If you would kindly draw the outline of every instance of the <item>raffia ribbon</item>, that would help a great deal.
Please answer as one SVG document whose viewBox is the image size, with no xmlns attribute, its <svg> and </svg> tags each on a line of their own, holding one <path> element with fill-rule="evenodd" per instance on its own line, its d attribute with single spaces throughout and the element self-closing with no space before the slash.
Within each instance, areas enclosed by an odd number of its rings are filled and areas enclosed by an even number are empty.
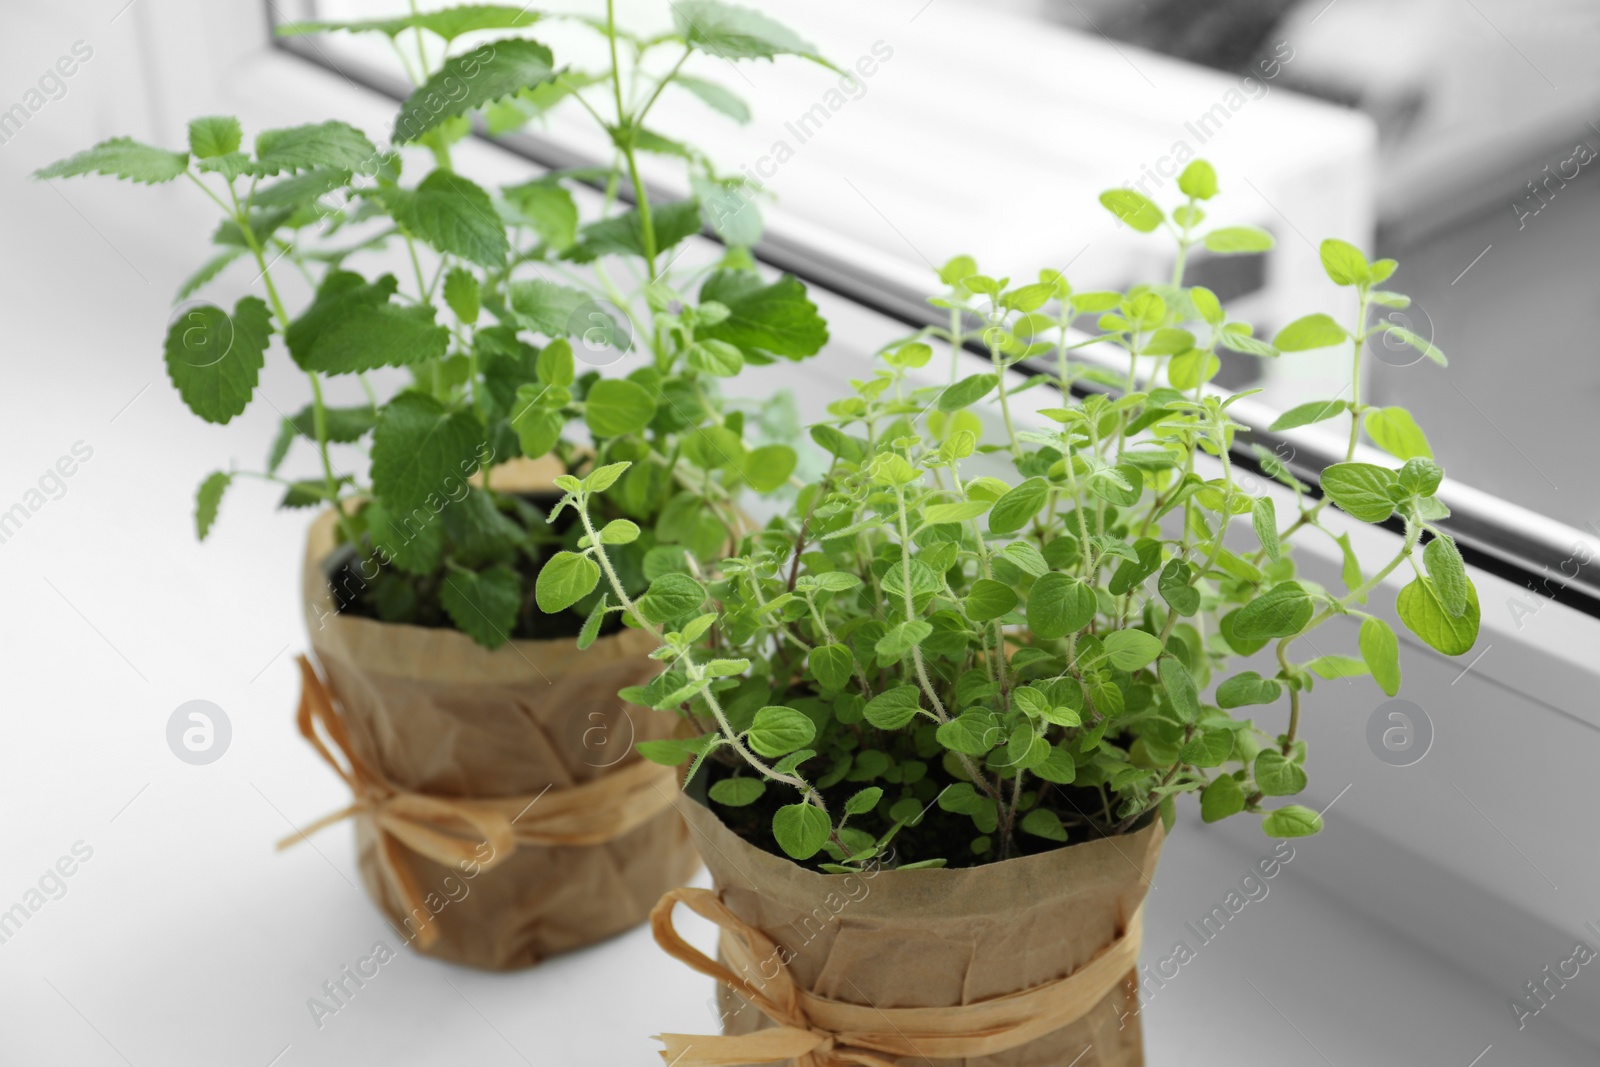
<svg viewBox="0 0 1600 1067">
<path fill-rule="evenodd" d="M 1136 967 L 1142 932 L 1142 908 L 1134 913 L 1123 934 L 1071 975 L 1027 990 L 966 1005 L 908 1008 L 880 1008 L 836 1001 L 800 988 L 781 962 L 780 949 L 771 939 L 733 914 L 712 890 L 683 888 L 668 892 L 651 911 L 652 933 L 663 950 L 698 971 L 730 985 L 778 1026 L 744 1036 L 657 1034 L 665 1046 L 661 1057 L 677 1067 L 729 1067 L 791 1059 L 800 1067 L 897 1067 L 887 1056 L 938 1060 L 982 1057 L 1018 1048 L 1083 1018 Z M 673 926 L 673 910 L 681 902 L 722 929 L 721 952 L 738 971 L 759 973 L 766 984 L 758 986 L 685 942 Z M 775 975 L 769 979 L 760 963 L 779 960 Z"/>
<path fill-rule="evenodd" d="M 474 862 L 484 871 L 495 866 L 521 844 L 545 846 L 589 846 L 607 843 L 646 823 L 670 807 L 677 788 L 675 769 L 639 760 L 586 784 L 529 795 L 475 799 L 441 797 L 408 791 L 397 786 L 356 754 L 345 722 L 332 697 L 306 656 L 299 657 L 303 688 L 296 719 L 299 730 L 350 787 L 356 801 L 277 843 L 280 850 L 352 815 L 370 818 L 379 831 L 378 861 L 385 880 L 412 917 L 422 916 L 417 938 L 425 949 L 439 936 L 420 889 L 405 868 L 399 850 L 402 846 L 439 864 L 455 868 Z M 492 850 L 486 860 L 477 851 L 485 842 Z"/>
</svg>

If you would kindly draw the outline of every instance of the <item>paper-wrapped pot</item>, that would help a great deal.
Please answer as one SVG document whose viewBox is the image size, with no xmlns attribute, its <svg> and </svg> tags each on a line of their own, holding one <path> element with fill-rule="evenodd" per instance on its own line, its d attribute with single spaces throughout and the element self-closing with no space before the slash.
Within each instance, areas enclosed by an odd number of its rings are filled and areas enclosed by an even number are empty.
<svg viewBox="0 0 1600 1067">
<path fill-rule="evenodd" d="M 304 604 L 311 646 L 348 737 L 350 754 L 375 771 L 388 787 L 427 798 L 466 798 L 467 804 L 529 798 L 528 816 L 515 827 L 521 833 L 564 791 L 624 774 L 636 782 L 630 803 L 653 813 L 620 836 L 595 844 L 549 847 L 520 841 L 490 865 L 441 864 L 395 842 L 369 807 L 355 809 L 360 869 L 369 892 L 398 930 L 423 952 L 455 962 L 492 970 L 514 969 L 615 935 L 642 922 L 662 893 L 689 880 L 700 864 L 686 827 L 670 802 L 676 792 L 671 772 L 651 778 L 633 748 L 635 742 L 671 736 L 675 718 L 622 703 L 618 689 L 644 683 L 656 672 L 649 635 L 625 629 L 579 652 L 574 639 L 513 641 L 491 652 L 455 630 L 394 624 L 336 613 L 323 563 L 335 546 L 332 512 L 317 519 L 310 532 L 304 568 Z M 421 901 L 403 901 L 396 885 L 408 878 Z M 415 915 L 415 902 L 423 902 L 427 915 Z M 385 871 L 386 858 L 401 871 Z"/>
<path fill-rule="evenodd" d="M 1129 835 L 1080 843 L 1038 854 L 964 869 L 882 870 L 853 875 L 820 873 L 753 846 L 727 828 L 707 806 L 685 795 L 678 804 L 701 842 L 717 896 L 729 912 L 777 945 L 777 956 L 799 989 L 835 1001 L 870 1007 L 862 1022 L 885 1031 L 891 1045 L 908 1036 L 877 1009 L 951 1008 L 1019 994 L 1084 973 L 1116 943 L 1134 955 L 1118 954 L 1104 994 L 1078 1019 L 1008 1050 L 975 1056 L 883 1055 L 886 1062 L 928 1067 L 1139 1067 L 1143 1062 L 1136 963 L 1139 910 L 1153 878 L 1164 834 L 1159 820 Z M 773 1021 L 726 984 L 718 983 L 724 1035 L 747 1035 L 775 1027 Z M 739 973 L 772 973 L 777 959 Z M 724 936 L 722 960 L 727 963 L 729 942 Z"/>
</svg>

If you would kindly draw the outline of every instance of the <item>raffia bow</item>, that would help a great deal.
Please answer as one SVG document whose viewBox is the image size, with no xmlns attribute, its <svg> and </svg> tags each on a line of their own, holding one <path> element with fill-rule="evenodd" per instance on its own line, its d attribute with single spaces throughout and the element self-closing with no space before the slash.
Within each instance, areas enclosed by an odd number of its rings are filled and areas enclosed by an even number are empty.
<svg viewBox="0 0 1600 1067">
<path fill-rule="evenodd" d="M 653 937 L 666 952 L 700 972 L 726 983 L 758 1008 L 776 1027 L 740 1036 L 661 1034 L 663 1060 L 678 1067 L 731 1067 L 791 1059 L 799 1067 L 897 1067 L 897 1057 L 939 1060 L 983 1057 L 1018 1048 L 1083 1018 L 1136 967 L 1142 932 L 1142 909 L 1135 913 L 1122 935 L 1067 977 L 1009 995 L 952 1007 L 882 1008 L 833 1000 L 800 988 L 783 964 L 781 950 L 771 939 L 733 914 L 713 891 L 683 887 L 665 894 L 650 914 Z M 673 925 L 673 910 L 681 902 L 722 929 L 721 950 L 734 969 L 711 959 L 683 940 Z M 761 974 L 760 986 L 741 976 L 740 972 Z M 767 976 L 766 960 L 777 964 L 774 976 Z"/>
<path fill-rule="evenodd" d="M 303 688 L 296 720 L 300 732 L 353 791 L 355 802 L 278 841 L 280 850 L 350 816 L 369 818 L 378 829 L 378 859 L 382 875 L 411 917 L 420 919 L 417 941 L 426 949 L 436 941 L 439 933 L 421 891 L 401 860 L 401 846 L 454 870 L 474 863 L 485 871 L 501 863 L 520 843 L 544 846 L 585 846 L 602 844 L 628 833 L 669 808 L 677 788 L 675 769 L 636 760 L 586 784 L 529 795 L 475 799 L 441 797 L 408 791 L 395 785 L 357 754 L 335 701 L 306 657 L 299 657 Z M 487 859 L 478 852 L 485 843 L 491 849 Z"/>
</svg>

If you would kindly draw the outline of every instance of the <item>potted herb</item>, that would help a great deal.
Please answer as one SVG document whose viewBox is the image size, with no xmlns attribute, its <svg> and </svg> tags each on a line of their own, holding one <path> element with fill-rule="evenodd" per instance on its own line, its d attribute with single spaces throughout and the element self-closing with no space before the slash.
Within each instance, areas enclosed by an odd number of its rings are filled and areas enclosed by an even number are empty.
<svg viewBox="0 0 1600 1067">
<path fill-rule="evenodd" d="M 652 675 L 649 636 L 622 628 L 602 595 L 570 595 L 584 530 L 554 518 L 556 477 L 632 464 L 597 510 L 619 583 L 630 595 L 706 564 L 746 532 L 739 496 L 788 486 L 797 456 L 788 443 L 766 441 L 722 400 L 719 384 L 748 365 L 814 356 L 828 336 L 800 281 L 758 275 L 746 248 L 760 236 L 759 209 L 697 151 L 646 124 L 662 93 L 688 91 L 737 116 L 744 106 L 732 92 L 690 74 L 699 53 L 769 59 L 813 50 L 765 17 L 711 2 L 677 4 L 675 30 L 643 38 L 618 27 L 611 13 L 572 20 L 600 34 L 610 63 L 590 72 L 558 65 L 545 45 L 519 34 L 482 42 L 487 31 L 519 31 L 541 16 L 524 8 L 480 4 L 361 22 L 289 24 L 280 33 L 361 32 L 387 36 L 418 86 L 398 112 L 388 148 L 338 120 L 259 133 L 250 152 L 234 118 L 195 119 L 186 153 L 115 139 L 40 171 L 41 178 L 101 173 L 142 182 L 191 181 L 223 211 L 214 255 L 179 292 L 183 301 L 242 259 L 264 288 L 226 309 L 204 303 L 182 310 L 165 340 L 167 371 L 183 399 L 201 419 L 224 425 L 248 406 L 274 334 L 309 382 L 311 403 L 285 420 L 262 470 L 219 470 L 199 486 L 196 531 L 205 538 L 232 483 L 246 477 L 282 485 L 281 507 L 326 509 L 311 527 L 304 576 L 305 613 L 320 673 L 304 660 L 300 729 L 354 789 L 356 816 L 363 877 L 391 920 L 430 954 L 491 969 L 521 966 L 616 933 L 644 919 L 645 902 L 686 880 L 699 862 L 671 802 L 672 773 L 635 755 L 633 741 L 667 736 L 672 723 L 628 712 L 615 693 Z M 455 169 L 451 150 L 486 110 L 498 130 L 565 101 L 594 117 L 617 149 L 608 166 L 550 174 L 492 193 Z M 637 175 L 641 151 L 683 158 L 694 196 L 653 204 Z M 681 246 L 708 225 L 730 246 L 716 263 L 680 266 Z M 346 469 L 334 445 L 361 446 L 370 469 Z M 299 454 L 314 458 L 314 475 L 284 474 Z M 335 406 L 335 389 L 362 400 Z"/>
<path fill-rule="evenodd" d="M 1323 471 L 1320 501 L 1280 466 L 1267 466 L 1294 493 L 1293 513 L 1280 517 L 1271 496 L 1250 494 L 1230 460 L 1233 398 L 1206 392 L 1219 345 L 1271 358 L 1344 345 L 1356 376 L 1374 309 L 1406 302 L 1384 285 L 1397 267 L 1335 240 L 1321 246 L 1329 278 L 1356 295 L 1348 326 L 1320 313 L 1288 323 L 1269 344 L 1229 317 L 1211 291 L 1183 285 L 1183 254 L 1195 243 L 1238 253 L 1270 247 L 1270 236 L 1249 228 L 1204 229 L 1203 203 L 1217 191 L 1211 167 L 1195 161 L 1179 183 L 1188 200 L 1169 214 L 1126 189 L 1105 194 L 1104 203 L 1136 230 L 1170 229 L 1180 248 L 1172 282 L 1117 292 L 1076 292 L 1057 271 L 1017 286 L 957 259 L 942 271 L 955 327 L 987 344 L 990 371 L 925 385 L 932 348 L 919 337 L 895 344 L 811 434 L 832 459 L 828 474 L 696 587 L 674 581 L 670 613 L 655 589 L 635 601 L 602 544 L 586 547 L 631 623 L 657 637 L 663 672 L 627 698 L 681 715 L 681 735 L 640 745 L 647 757 L 687 768 L 687 816 L 704 836 L 716 891 L 674 890 L 652 917 L 659 941 L 678 957 L 723 981 L 724 1037 L 664 1036 L 673 1063 L 1141 1063 L 1136 970 L 1142 901 L 1180 794 L 1196 794 L 1206 823 L 1248 812 L 1278 839 L 1316 833 L 1320 815 L 1288 800 L 1307 786 L 1301 709 L 1319 679 L 1367 675 L 1390 696 L 1400 685 L 1397 636 L 1368 601 L 1396 568 L 1416 568 L 1395 604 L 1402 622 L 1436 650 L 1458 656 L 1475 641 L 1479 605 L 1457 549 L 1438 528 L 1440 470 L 1408 414 L 1335 397 L 1288 411 L 1279 428 L 1346 416 L 1350 423 L 1348 459 Z M 1398 552 L 1374 567 L 1357 562 L 1325 522 L 1332 506 L 1365 523 L 1397 518 L 1405 530 Z M 1341 590 L 1298 577 L 1290 547 L 1307 533 L 1337 539 L 1347 552 Z M 1005 371 L 1027 357 L 1055 358 L 1056 384 L 1031 422 L 1018 417 L 1024 397 Z M 615 469 L 563 482 L 564 500 L 592 539 Z M 671 927 L 678 901 L 723 926 L 720 964 L 685 944 Z M 1314 649 L 1310 634 L 1335 616 L 1361 617 L 1359 657 Z M 1363 432 L 1394 459 L 1386 466 L 1353 460 Z M 1125 373 L 1079 362 L 1088 346 L 1113 350 Z M 1237 671 L 1229 662 L 1271 648 L 1274 668 Z M 1405 332 L 1396 338 L 1443 362 L 1431 343 Z M 1109 388 L 1075 400 L 1070 387 L 1087 379 Z M 1075 324 L 1095 327 L 1085 341 L 1067 335 Z"/>
</svg>

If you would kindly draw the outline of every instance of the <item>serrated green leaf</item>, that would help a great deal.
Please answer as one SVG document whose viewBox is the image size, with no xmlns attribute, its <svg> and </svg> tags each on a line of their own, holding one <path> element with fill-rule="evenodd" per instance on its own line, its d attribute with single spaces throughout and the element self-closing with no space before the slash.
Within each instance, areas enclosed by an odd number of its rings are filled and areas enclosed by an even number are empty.
<svg viewBox="0 0 1600 1067">
<path fill-rule="evenodd" d="M 1201 793 L 1201 811 L 1203 822 L 1213 823 L 1243 811 L 1245 804 L 1245 798 L 1241 785 L 1229 775 L 1222 775 L 1210 783 Z"/>
<path fill-rule="evenodd" d="M 197 492 L 195 518 L 197 539 L 204 542 L 217 518 L 221 501 L 232 480 L 232 474 L 218 471 L 209 475 L 201 482 Z"/>
<path fill-rule="evenodd" d="M 254 170 L 263 175 L 318 168 L 332 168 L 358 173 L 375 173 L 380 153 L 365 134 L 349 124 L 338 121 L 263 131 L 256 137 L 255 148 L 257 161 Z"/>
<path fill-rule="evenodd" d="M 392 137 L 397 145 L 416 140 L 450 119 L 464 115 L 489 103 L 550 80 L 556 74 L 549 49 L 535 41 L 523 38 L 509 38 L 490 43 L 447 59 L 434 74 L 408 97 L 397 116 Z"/>
<path fill-rule="evenodd" d="M 770 284 L 763 284 L 759 277 L 748 272 L 721 270 L 712 273 L 698 293 L 700 304 L 716 301 L 729 309 L 727 319 L 697 331 L 698 338 L 721 340 L 735 345 L 747 353 L 755 352 L 797 360 L 814 355 L 822 349 L 829 337 L 827 324 L 809 298 L 804 284 L 792 276 L 784 275 Z"/>
<path fill-rule="evenodd" d="M 842 690 L 851 679 L 854 668 L 854 659 L 849 647 L 835 643 L 818 646 L 811 651 L 808 658 L 808 664 L 815 678 L 826 690 Z"/>
<path fill-rule="evenodd" d="M 1016 592 L 1009 586 L 991 579 L 978 579 L 963 602 L 963 610 L 967 617 L 976 622 L 985 622 L 1001 617 L 1014 609 L 1018 602 Z"/>
<path fill-rule="evenodd" d="M 197 159 L 206 159 L 224 156 L 239 150 L 242 139 L 242 131 L 238 119 L 230 116 L 215 116 L 192 119 L 188 125 L 188 137 L 191 153 Z"/>
<path fill-rule="evenodd" d="M 1048 640 L 1058 639 L 1078 631 L 1092 622 L 1097 610 L 1097 603 L 1092 589 L 1078 579 L 1053 571 L 1038 579 L 1029 592 L 1026 613 L 1029 629 L 1038 637 Z"/>
<path fill-rule="evenodd" d="M 487 192 L 473 182 L 452 171 L 437 169 L 427 175 L 414 190 L 391 189 L 383 197 L 397 223 L 413 236 L 425 241 L 437 250 L 488 267 L 498 267 L 504 264 L 510 249 L 504 226 Z"/>
<path fill-rule="evenodd" d="M 501 564 L 478 572 L 454 570 L 446 574 L 439 592 L 440 602 L 458 629 L 485 648 L 496 649 L 507 642 L 514 628 L 522 594 L 521 580 L 511 567 Z"/>
<path fill-rule="evenodd" d="M 599 583 L 601 572 L 595 561 L 586 555 L 567 551 L 555 553 L 540 569 L 535 586 L 535 599 L 541 611 L 552 614 L 565 610 L 591 593 Z"/>
<path fill-rule="evenodd" d="M 1364 425 L 1368 434 L 1377 446 L 1403 462 L 1417 457 L 1432 460 L 1433 454 L 1427 438 L 1409 411 L 1401 407 L 1385 407 L 1369 410 L 1365 416 Z"/>
<path fill-rule="evenodd" d="M 1270 812 L 1263 821 L 1263 830 L 1268 836 L 1282 838 L 1292 838 L 1314 835 L 1323 829 L 1323 818 L 1315 811 L 1299 805 L 1290 805 Z"/>
<path fill-rule="evenodd" d="M 769 706 L 758 709 L 746 736 L 751 748 L 764 757 L 773 758 L 782 756 L 808 745 L 815 736 L 816 726 L 810 718 L 798 710 L 782 706 Z"/>
<path fill-rule="evenodd" d="M 696 77 L 679 74 L 672 83 L 692 93 L 709 106 L 741 124 L 749 123 L 752 114 L 747 104 L 738 96 L 720 84 Z"/>
<path fill-rule="evenodd" d="M 375 495 L 399 517 L 426 507 L 430 499 L 445 500 L 476 470 L 485 439 L 482 426 L 470 411 L 450 411 L 432 397 L 418 392 L 405 392 L 393 399 L 383 409 L 373 433 L 371 475 Z"/>
<path fill-rule="evenodd" d="M 269 313 L 263 301 L 255 297 L 243 297 L 230 316 L 214 305 L 196 305 L 177 319 L 169 329 L 165 345 L 165 362 L 169 377 L 187 406 L 203 420 L 224 425 L 244 410 L 252 398 L 264 360 L 264 355 L 272 330 Z"/>
<path fill-rule="evenodd" d="M 903 728 L 915 718 L 920 708 L 920 690 L 915 686 L 906 685 L 884 691 L 868 702 L 864 710 L 865 718 L 875 727 L 885 730 L 898 730 Z"/>
<path fill-rule="evenodd" d="M 1277 681 L 1260 677 L 1256 671 L 1245 671 L 1221 683 L 1216 690 L 1217 705 L 1224 710 L 1244 706 L 1270 704 L 1278 700 L 1283 689 Z"/>
<path fill-rule="evenodd" d="M 1267 796 L 1284 796 L 1295 795 L 1303 791 L 1307 783 L 1307 775 L 1303 769 L 1277 751 L 1268 749 L 1261 752 L 1256 758 L 1254 765 L 1254 777 L 1258 790 Z"/>
<path fill-rule="evenodd" d="M 690 575 L 674 572 L 669 572 L 658 577 L 652 582 L 646 594 L 637 601 L 637 607 L 647 620 L 654 623 L 665 623 L 696 611 L 702 606 L 707 596 L 705 588 Z"/>
<path fill-rule="evenodd" d="M 33 177 L 40 179 L 98 174 L 146 184 L 165 183 L 185 173 L 189 158 L 187 153 L 173 152 L 147 145 L 126 137 L 107 139 L 90 148 L 34 172 Z"/>
<path fill-rule="evenodd" d="M 1059 817 L 1054 812 L 1044 808 L 1035 808 L 1023 817 L 1020 826 L 1023 832 L 1050 840 L 1063 843 L 1068 840 L 1068 834 Z"/>
<path fill-rule="evenodd" d="M 1298 634 L 1310 620 L 1313 613 L 1313 603 L 1308 593 L 1297 581 L 1281 582 L 1243 607 L 1233 619 L 1232 632 L 1245 640 L 1274 639 Z"/>
<path fill-rule="evenodd" d="M 563 254 L 565 258 L 577 263 L 588 263 L 606 255 L 645 256 L 643 216 L 636 208 L 614 216 L 587 224 L 578 231 L 577 239 Z M 702 222 L 699 204 L 694 199 L 652 205 L 651 226 L 658 255 L 700 232 Z"/>
<path fill-rule="evenodd" d="M 721 60 L 772 59 L 779 55 L 795 55 L 822 62 L 814 47 L 796 34 L 761 12 L 712 0 L 677 0 L 671 5 L 676 32 L 691 47 Z"/>
</svg>

